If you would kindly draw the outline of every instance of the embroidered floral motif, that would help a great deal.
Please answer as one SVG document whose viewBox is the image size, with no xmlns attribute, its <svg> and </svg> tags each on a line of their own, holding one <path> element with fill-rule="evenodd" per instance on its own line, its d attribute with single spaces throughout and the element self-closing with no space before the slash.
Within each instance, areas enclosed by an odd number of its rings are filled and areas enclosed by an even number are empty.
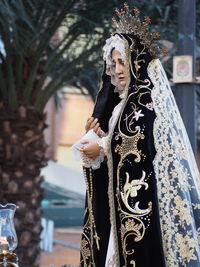
<svg viewBox="0 0 200 267">
<path fill-rule="evenodd" d="M 121 229 L 121 236 L 123 243 L 124 241 L 124 236 L 125 236 L 127 232 L 132 232 L 133 234 L 133 231 L 135 236 L 134 241 L 136 241 L 137 242 L 141 240 L 144 233 L 144 224 L 140 221 L 142 220 L 138 220 L 137 224 L 133 219 L 129 219 L 125 222 L 125 226 L 124 224 L 122 224 Z M 132 252 L 133 254 L 133 251 Z"/>
<path fill-rule="evenodd" d="M 81 251 L 84 259 L 86 260 L 91 256 L 90 249 L 87 247 L 89 243 L 88 242 L 86 239 L 82 239 L 81 244 Z"/>
<path fill-rule="evenodd" d="M 119 133 L 115 138 L 117 141 L 120 137 L 122 139 L 122 143 L 121 144 L 116 146 L 115 151 L 116 152 L 118 152 L 121 156 L 121 164 L 123 160 L 123 159 L 127 157 L 129 154 L 133 154 L 136 156 L 135 161 L 135 162 L 139 162 L 141 159 L 141 151 L 138 150 L 137 145 L 137 144 L 140 139 L 144 139 L 144 135 L 141 132 L 141 130 L 139 126 L 135 128 L 135 135 L 131 136 L 127 136 L 122 133 Z"/>
<path fill-rule="evenodd" d="M 138 242 L 143 239 L 147 225 L 145 225 L 143 221 L 145 216 L 147 216 L 151 213 L 152 209 L 152 203 L 149 201 L 147 209 L 139 209 L 139 202 L 135 203 L 134 208 L 131 203 L 131 199 L 134 199 L 137 195 L 139 190 L 144 186 L 147 191 L 148 185 L 144 180 L 147 174 L 143 171 L 140 179 L 133 179 L 133 178 L 129 181 L 130 176 L 128 172 L 125 172 L 126 180 L 122 188 L 120 190 L 120 185 L 121 177 L 120 173 L 126 159 L 131 155 L 136 155 L 135 163 L 139 163 L 141 160 L 141 152 L 137 148 L 139 140 L 143 140 L 145 137 L 141 130 L 139 126 L 136 126 L 134 131 L 131 128 L 132 124 L 132 120 L 130 119 L 128 124 L 128 119 L 126 122 L 128 132 L 132 132 L 132 136 L 128 136 L 122 133 L 120 129 L 121 117 L 118 123 L 119 130 L 119 134 L 115 138 L 116 141 L 122 140 L 121 144 L 116 144 L 115 151 L 120 155 L 120 159 L 118 164 L 117 173 L 117 197 L 119 208 L 121 220 L 121 239 L 124 259 L 126 267 L 129 264 L 136 266 L 136 263 L 131 256 L 131 260 L 128 260 L 128 256 L 132 255 L 134 252 L 133 248 L 128 250 L 127 245 L 127 238 L 133 235 L 133 241 Z M 122 202 L 124 204 L 125 210 L 122 206 Z M 127 118 L 131 117 L 128 114 L 126 117 Z"/>
<path fill-rule="evenodd" d="M 141 82 L 143 85 L 136 87 L 131 94 L 130 90 L 122 109 L 118 122 L 117 133 L 114 138 L 116 144 L 114 147 L 114 152 L 121 156 L 117 165 L 117 183 L 116 194 L 118 205 L 118 216 L 120 216 L 121 232 L 121 239 L 124 261 L 123 266 L 136 266 L 137 264 L 134 259 L 134 242 L 138 242 L 142 240 L 146 231 L 150 224 L 150 218 L 152 214 L 152 201 L 147 202 L 147 206 L 146 209 L 140 209 L 140 202 L 134 200 L 138 195 L 138 193 L 143 187 L 147 192 L 148 188 L 148 184 L 146 180 L 150 175 L 149 173 L 146 178 L 146 172 L 142 170 L 140 178 L 130 176 L 129 172 L 124 172 L 124 167 L 127 162 L 136 162 L 133 164 L 137 164 L 146 160 L 147 160 L 147 156 L 144 151 L 138 149 L 138 143 L 140 142 L 141 148 L 145 137 L 144 132 L 145 126 L 141 120 L 145 116 L 142 108 L 150 110 L 151 108 L 151 103 L 148 109 L 145 102 L 143 102 L 143 95 L 145 101 L 146 97 L 145 94 L 148 94 L 148 100 L 150 95 L 151 90 L 149 87 L 151 84 L 148 78 Z M 134 66 L 136 71 L 135 74 L 131 65 L 131 71 L 134 77 L 140 78 L 139 70 L 145 60 L 139 58 L 146 54 L 144 46 L 140 51 L 136 50 L 136 58 Z M 113 199 L 113 187 L 111 182 L 113 179 L 110 169 L 113 165 L 109 165 L 109 171 L 110 183 L 109 187 L 110 191 L 110 200 Z M 123 109 L 125 108 L 127 103 L 129 107 L 128 113 L 124 113 Z M 115 231 L 115 244 L 118 245 L 117 236 Z M 122 124 L 125 129 L 124 132 L 121 128 Z M 111 210 L 112 215 L 113 203 L 112 201 Z M 118 263 L 117 266 L 121 266 L 122 263 Z M 131 101 L 131 99 L 135 99 L 137 101 Z M 108 163 L 110 163 L 109 156 L 108 158 Z M 116 227 L 115 221 L 114 219 L 114 226 Z M 133 241 L 129 241 L 131 237 Z"/>
<path fill-rule="evenodd" d="M 138 142 L 143 140 L 145 136 L 140 126 L 134 126 L 136 122 L 140 117 L 144 117 L 144 114 L 142 114 L 142 110 L 138 110 L 135 103 L 131 103 L 132 105 L 132 109 L 129 114 L 125 114 L 125 118 L 123 121 L 125 121 L 126 131 L 132 135 L 130 136 L 123 133 L 120 126 L 122 122 L 122 116 L 120 118 L 118 123 L 118 127 L 119 133 L 115 136 L 115 140 L 120 143 L 115 146 L 115 150 L 120 156 L 120 158 L 117 169 L 117 198 L 119 207 L 121 222 L 121 238 L 124 260 L 124 266 L 130 265 L 135 266 L 137 264 L 131 255 L 134 254 L 133 244 L 130 249 L 128 246 L 128 240 L 132 236 L 134 242 L 138 242 L 143 239 L 146 229 L 149 225 L 150 221 L 149 217 L 152 211 L 152 202 L 149 202 L 146 209 L 139 209 L 140 202 L 138 201 L 133 204 L 133 200 L 138 194 L 138 192 L 143 186 L 146 191 L 149 188 L 148 184 L 145 180 L 146 176 L 146 172 L 142 170 L 141 178 L 136 180 L 136 177 L 130 177 L 130 173 L 125 172 L 126 179 L 122 179 L 123 175 L 123 167 L 125 162 L 130 162 L 128 159 L 129 156 L 137 156 L 134 160 L 137 165 L 141 160 L 141 156 L 145 154 L 138 150 Z M 129 97 L 132 95 L 131 93 Z"/>
<path fill-rule="evenodd" d="M 139 206 L 139 202 L 136 202 L 134 208 L 132 208 L 129 204 L 129 197 L 133 197 L 132 198 L 136 197 L 138 192 L 141 188 L 143 186 L 145 186 L 145 190 L 149 189 L 148 188 L 148 184 L 145 182 L 144 181 L 146 174 L 143 170 L 143 174 L 141 178 L 142 179 L 132 179 L 131 183 L 129 183 L 129 175 L 126 171 L 126 182 L 121 193 L 121 198 L 123 202 L 126 207 L 131 213 L 133 215 L 141 216 L 146 215 L 150 213 L 152 209 L 152 204 L 150 201 L 148 204 L 148 208 L 146 209 L 140 209 Z"/>
<path fill-rule="evenodd" d="M 144 117 L 144 114 L 140 113 L 143 111 L 141 110 L 137 110 L 139 111 L 135 111 L 133 118 L 137 121 L 138 121 L 140 117 Z"/>
<path fill-rule="evenodd" d="M 141 179 L 132 179 L 132 180 L 129 184 L 129 173 L 126 172 L 126 182 L 124 186 L 124 194 L 128 197 L 130 193 L 131 198 L 132 197 L 136 197 L 137 195 L 137 191 L 141 189 L 142 186 L 145 186 L 145 189 L 148 189 L 148 184 L 145 182 L 144 181 L 146 174 L 143 170 L 143 173 Z"/>
</svg>

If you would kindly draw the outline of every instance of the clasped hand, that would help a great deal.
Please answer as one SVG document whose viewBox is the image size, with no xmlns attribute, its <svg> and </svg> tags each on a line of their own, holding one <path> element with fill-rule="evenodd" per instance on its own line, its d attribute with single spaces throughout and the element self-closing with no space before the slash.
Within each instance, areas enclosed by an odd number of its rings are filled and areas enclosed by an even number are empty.
<svg viewBox="0 0 200 267">
<path fill-rule="evenodd" d="M 96 140 L 94 140 L 88 141 L 90 140 L 82 142 L 83 145 L 79 150 L 86 155 L 89 159 L 94 160 L 100 155 L 101 148 L 98 144 Z M 98 122 L 98 121 L 99 120 L 92 117 L 87 120 L 85 128 L 86 130 L 86 132 L 91 129 L 99 136 L 100 136 L 102 131 L 99 123 Z"/>
</svg>

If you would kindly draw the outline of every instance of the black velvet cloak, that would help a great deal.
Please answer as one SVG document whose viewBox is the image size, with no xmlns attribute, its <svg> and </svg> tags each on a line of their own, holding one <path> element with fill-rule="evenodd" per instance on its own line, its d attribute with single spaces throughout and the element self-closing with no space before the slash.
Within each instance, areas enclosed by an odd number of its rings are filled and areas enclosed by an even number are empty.
<svg viewBox="0 0 200 267">
<path fill-rule="evenodd" d="M 129 34 L 119 34 L 125 43 L 126 51 L 126 64 L 129 75 L 129 85 L 125 88 L 126 94 L 122 109 L 113 129 L 109 133 L 109 140 L 107 157 L 99 169 L 95 170 L 84 168 L 87 190 L 85 214 L 81 247 L 81 255 L 80 266 L 95 267 L 104 267 L 105 263 L 111 226 L 114 234 L 115 254 L 115 262 L 112 266 L 162 267 L 167 266 L 186 266 L 183 262 L 190 262 L 191 266 L 197 266 L 199 253 L 198 248 L 193 250 L 193 257 L 181 255 L 182 244 L 176 244 L 177 233 L 176 226 L 185 215 L 175 214 L 170 225 L 171 233 L 167 231 L 169 227 L 165 219 L 174 207 L 175 209 L 178 205 L 177 197 L 182 194 L 182 189 L 177 187 L 175 174 L 170 174 L 169 168 L 174 169 L 172 164 L 168 166 L 166 182 L 172 177 L 172 183 L 164 186 L 159 170 L 165 171 L 162 165 L 166 156 L 170 158 L 169 148 L 165 146 L 170 145 L 170 136 L 166 137 L 162 145 L 169 151 L 159 156 L 159 143 L 163 140 L 155 137 L 157 132 L 156 127 L 160 128 L 163 124 L 160 119 L 161 126 L 156 126 L 155 122 L 160 116 L 155 107 L 158 103 L 152 97 L 152 91 L 155 86 L 156 81 L 160 81 L 156 88 L 161 88 L 160 78 L 156 80 L 155 68 L 152 77 L 148 69 L 154 60 L 145 47 L 136 36 Z M 97 97 L 96 103 L 94 108 L 93 117 L 98 118 L 103 131 L 107 133 L 109 119 L 114 108 L 120 101 L 118 94 L 114 92 L 114 87 L 111 83 L 109 75 L 104 71 L 102 77 L 102 85 Z M 166 192 L 169 186 L 174 186 L 174 193 L 177 189 L 177 194 L 172 195 L 161 192 L 166 187 Z M 199 196 L 196 192 L 195 203 L 199 202 Z M 170 203 L 166 205 L 168 197 L 171 198 Z M 177 245 L 177 252 L 172 248 Z M 167 119 L 171 114 L 165 114 Z M 195 224 L 196 230 L 200 226 Z M 182 234 L 181 227 L 177 226 Z M 167 130 L 171 133 L 169 125 Z M 199 218 L 199 213 L 194 216 Z M 186 231 L 187 227 L 181 226 Z M 162 73 L 156 74 L 160 77 Z M 190 236 L 191 240 L 195 238 Z"/>
</svg>

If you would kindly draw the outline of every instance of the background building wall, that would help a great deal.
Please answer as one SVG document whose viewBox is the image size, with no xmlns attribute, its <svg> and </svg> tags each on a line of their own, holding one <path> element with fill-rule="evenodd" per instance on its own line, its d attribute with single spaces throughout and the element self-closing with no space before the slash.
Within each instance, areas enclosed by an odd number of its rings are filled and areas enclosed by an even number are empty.
<svg viewBox="0 0 200 267">
<path fill-rule="evenodd" d="M 48 102 L 46 106 L 45 111 L 47 115 L 47 121 L 48 127 L 45 131 L 45 139 L 48 145 L 47 155 L 52 159 L 57 161 L 62 164 L 73 167 L 77 168 L 81 165 L 73 161 L 72 155 L 70 149 L 71 145 L 81 138 L 85 133 L 85 124 L 87 119 L 91 116 L 94 105 L 94 103 L 89 95 L 84 95 L 78 92 L 72 92 L 66 89 L 64 93 L 60 94 L 60 104 L 57 110 L 53 98 Z"/>
</svg>

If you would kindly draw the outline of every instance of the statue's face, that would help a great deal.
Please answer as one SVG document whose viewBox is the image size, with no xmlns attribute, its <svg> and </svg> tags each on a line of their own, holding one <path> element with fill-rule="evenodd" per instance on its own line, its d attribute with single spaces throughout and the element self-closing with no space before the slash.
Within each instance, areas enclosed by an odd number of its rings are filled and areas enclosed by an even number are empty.
<svg viewBox="0 0 200 267">
<path fill-rule="evenodd" d="M 124 61 L 120 52 L 114 49 L 112 52 L 111 56 L 112 58 L 112 67 L 115 73 L 117 80 L 121 86 L 122 87 L 124 88 L 126 85 L 128 78 L 126 72 Z"/>
</svg>

